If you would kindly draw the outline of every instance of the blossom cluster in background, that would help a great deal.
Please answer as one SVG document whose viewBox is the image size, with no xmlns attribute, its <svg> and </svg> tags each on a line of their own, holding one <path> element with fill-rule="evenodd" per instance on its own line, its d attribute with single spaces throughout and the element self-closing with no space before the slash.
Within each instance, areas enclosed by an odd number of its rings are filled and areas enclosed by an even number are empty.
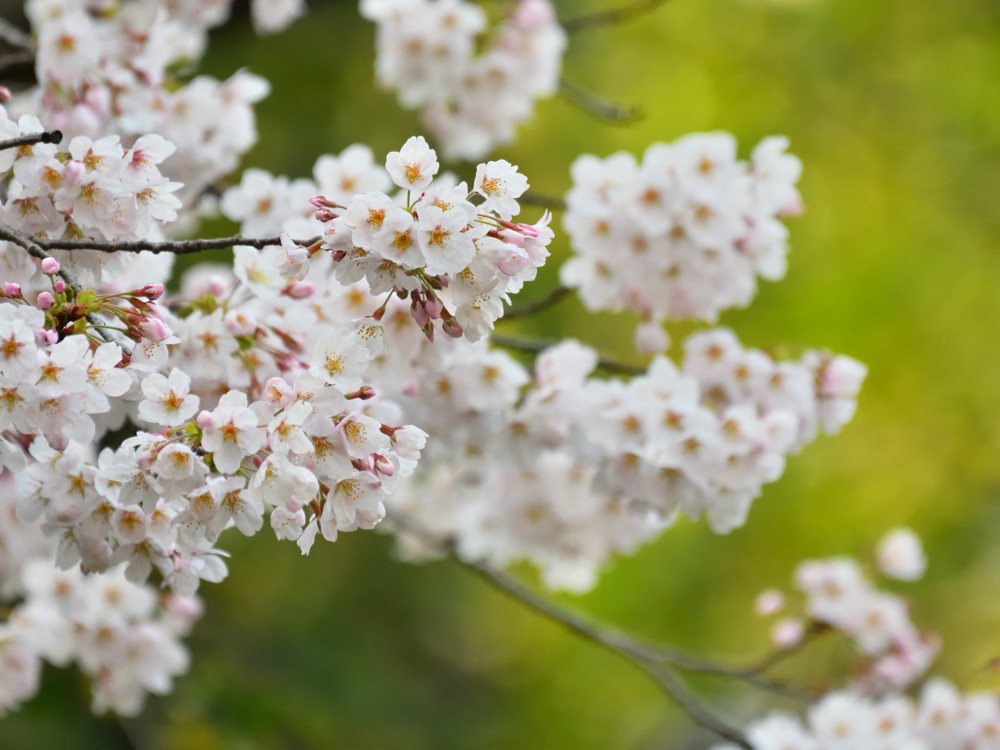
<svg viewBox="0 0 1000 750">
<path fill-rule="evenodd" d="M 573 186 L 567 196 L 563 225 L 573 244 L 574 256 L 560 269 L 563 283 L 576 290 L 591 311 L 635 311 L 648 323 L 637 331 L 637 345 L 644 351 L 659 351 L 668 344 L 664 336 L 653 333 L 666 318 L 693 318 L 713 322 L 724 308 L 748 305 L 756 293 L 758 276 L 774 281 L 785 276 L 788 232 L 779 219 L 802 211 L 796 185 L 802 166 L 797 158 L 786 153 L 787 138 L 767 138 L 756 147 L 749 162 L 738 161 L 736 140 L 727 132 L 688 135 L 671 144 L 657 143 L 647 149 L 640 163 L 629 153 L 619 153 L 603 159 L 588 155 L 578 158 L 572 168 Z"/>
<path fill-rule="evenodd" d="M 154 132 L 183 148 L 170 162 L 169 177 L 186 185 L 180 196 L 187 202 L 195 200 L 207 187 L 236 168 L 242 156 L 258 138 L 252 106 L 268 94 L 269 84 L 258 76 L 242 70 L 224 82 L 205 75 L 181 82 L 175 70 L 200 59 L 208 42 L 208 31 L 228 19 L 232 0 L 161 2 L 142 0 L 135 2 L 107 2 L 103 0 L 29 0 L 24 8 L 37 38 L 36 74 L 40 84 L 15 102 L 14 114 L 29 113 L 64 133 L 67 140 L 81 134 L 96 140 L 113 133 L 129 140 L 140 134 Z M 255 25 L 261 31 L 278 31 L 304 11 L 302 0 L 256 0 L 251 4 Z"/>
<path fill-rule="evenodd" d="M 448 159 L 480 159 L 496 146 L 513 140 L 516 126 L 531 117 L 536 99 L 551 95 L 557 90 L 566 34 L 557 22 L 550 0 L 516 0 L 509 16 L 491 28 L 486 10 L 463 0 L 361 0 L 361 14 L 377 24 L 376 69 L 379 82 L 395 91 L 401 106 L 421 109 L 424 123 Z"/>
<path fill-rule="evenodd" d="M 809 352 L 798 362 L 777 362 L 758 351 L 744 349 L 730 331 L 716 330 L 694 335 L 686 343 L 687 355 L 681 367 L 658 357 L 643 374 L 626 381 L 594 376 L 599 357 L 593 350 L 569 340 L 540 354 L 533 375 L 506 354 L 465 347 L 441 349 L 436 358 L 422 354 L 393 369 L 409 375 L 396 386 L 414 393 L 408 416 L 431 433 L 428 457 L 413 481 L 393 497 L 391 506 L 417 522 L 418 534 L 404 534 L 404 545 L 413 555 L 429 554 L 428 541 L 452 540 L 463 557 L 502 567 L 517 559 L 529 559 L 541 568 L 547 585 L 583 592 L 596 584 L 598 570 L 615 553 L 627 553 L 660 533 L 679 511 L 694 519 L 706 514 L 714 530 L 723 533 L 743 524 L 753 498 L 783 473 L 785 457 L 812 441 L 820 429 L 833 434 L 850 418 L 865 369 L 852 359 Z M 413 343 L 389 350 L 413 351 Z"/>
<path fill-rule="evenodd" d="M 133 584 L 125 579 L 121 568 L 100 576 L 85 576 L 77 569 L 59 571 L 51 565 L 56 542 L 36 525 L 17 521 L 14 490 L 10 474 L 0 475 L 0 513 L 5 521 L 0 526 L 0 591 L 5 599 L 19 599 L 0 627 L 0 716 L 37 693 L 43 660 L 62 667 L 74 662 L 92 681 L 94 712 L 112 710 L 121 715 L 135 715 L 142 709 L 146 693 L 164 694 L 170 691 L 173 678 L 187 670 L 189 657 L 180 640 L 202 613 L 200 599 L 171 593 L 160 594 L 151 587 Z"/>
<path fill-rule="evenodd" d="M 946 680 L 935 676 L 924 682 L 915 700 L 903 692 L 926 672 L 938 649 L 936 638 L 919 633 L 909 618 L 906 602 L 901 597 L 874 588 L 857 561 L 849 556 L 803 562 L 795 573 L 795 585 L 805 596 L 804 610 L 815 632 L 817 624 L 847 636 L 864 660 L 848 688 L 831 690 L 809 707 L 804 721 L 782 710 L 752 722 L 745 733 L 752 750 L 855 750 L 932 750 L 984 749 L 1000 747 L 1000 700 L 995 693 L 962 693 Z M 919 538 L 909 529 L 897 529 L 884 536 L 877 549 L 877 568 L 886 577 L 909 581 L 922 577 L 926 564 Z M 767 590 L 758 598 L 757 611 L 763 615 L 774 615 L 785 607 L 785 597 L 777 590 Z M 790 648 L 799 644 L 787 634 L 803 629 L 789 626 L 793 618 L 786 618 L 775 627 L 779 647 Z M 735 750 L 735 745 L 719 744 L 712 750 Z"/>
</svg>

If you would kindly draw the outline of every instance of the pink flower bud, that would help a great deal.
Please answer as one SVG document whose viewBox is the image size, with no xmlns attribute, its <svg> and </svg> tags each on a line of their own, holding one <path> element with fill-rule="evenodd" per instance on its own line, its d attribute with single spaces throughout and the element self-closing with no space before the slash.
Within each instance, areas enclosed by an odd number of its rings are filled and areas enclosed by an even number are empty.
<svg viewBox="0 0 1000 750">
<path fill-rule="evenodd" d="M 497 263 L 497 267 L 500 271 L 509 276 L 513 276 L 519 273 L 525 266 L 528 260 L 527 255 L 522 248 L 510 245 L 505 248 L 505 252 L 509 251 L 509 254 L 501 262 Z"/>
<path fill-rule="evenodd" d="M 41 262 L 41 269 L 44 274 L 51 275 L 58 273 L 60 269 L 60 263 L 55 259 L 50 257 L 48 258 L 44 258 Z"/>
<path fill-rule="evenodd" d="M 196 424 L 203 430 L 208 429 L 214 425 L 214 420 L 212 415 L 209 411 L 202 410 L 196 417 Z"/>
<path fill-rule="evenodd" d="M 56 293 L 62 294 L 61 293 L 65 292 L 67 284 L 63 280 L 59 279 L 54 282 L 53 287 Z"/>
<path fill-rule="evenodd" d="M 421 330 L 424 334 L 428 341 L 433 342 L 435 337 L 435 330 L 433 322 L 429 321 L 421 327 Z"/>
<path fill-rule="evenodd" d="M 147 318 L 138 325 L 138 330 L 142 337 L 150 341 L 157 342 L 163 341 L 171 335 L 171 331 L 164 322 L 156 318 Z"/>
<path fill-rule="evenodd" d="M 331 221 L 337 218 L 336 214 L 330 210 L 325 208 L 317 211 L 315 215 L 317 220 L 321 222 L 326 223 Z"/>
<path fill-rule="evenodd" d="M 785 598 L 781 591 L 774 589 L 766 589 L 760 593 L 755 601 L 754 608 L 756 614 L 760 616 L 767 616 L 778 612 L 785 606 Z"/>
<path fill-rule="evenodd" d="M 13 282 L 6 282 L 4 285 L 4 292 L 6 297 L 11 298 L 22 298 L 22 291 L 19 285 Z"/>
<path fill-rule="evenodd" d="M 268 404 L 277 409 L 285 408 L 295 400 L 295 391 L 283 378 L 275 377 L 268 380 L 264 385 L 263 398 Z"/>
<path fill-rule="evenodd" d="M 295 282 L 286 289 L 286 294 L 294 299 L 305 299 L 313 295 L 315 291 L 315 287 L 313 284 L 306 282 Z"/>
<path fill-rule="evenodd" d="M 63 172 L 63 176 L 70 185 L 76 184 L 81 179 L 85 173 L 86 169 L 85 165 L 81 161 L 71 160 L 64 165 Z"/>
<path fill-rule="evenodd" d="M 776 647 L 783 649 L 787 649 L 799 644 L 804 636 L 804 625 L 802 620 L 795 618 L 787 618 L 777 622 L 771 632 L 772 641 Z"/>
<path fill-rule="evenodd" d="M 36 306 L 45 311 L 51 309 L 55 301 L 53 296 L 51 293 L 43 291 L 36 296 Z"/>
<path fill-rule="evenodd" d="M 423 302 L 416 298 L 415 297 L 411 303 L 411 315 L 418 326 L 422 327 L 428 324 L 429 317 L 428 312 Z"/>
<path fill-rule="evenodd" d="M 166 597 L 164 606 L 169 613 L 182 620 L 192 622 L 200 617 L 204 610 L 201 600 L 195 596 L 184 596 L 176 594 L 171 594 Z"/>
<path fill-rule="evenodd" d="M 462 327 L 454 317 L 449 317 L 443 321 L 443 332 L 452 338 L 460 338 L 464 332 Z"/>
<path fill-rule="evenodd" d="M 425 302 L 425 306 L 428 316 L 432 319 L 436 319 L 440 318 L 444 310 L 444 306 L 441 300 L 437 297 L 433 296 Z"/>
<path fill-rule="evenodd" d="M 142 295 L 146 297 L 149 301 L 154 301 L 160 298 L 164 292 L 164 286 L 160 283 L 151 283 L 145 285 L 142 289 Z"/>
<path fill-rule="evenodd" d="M 12 96 L 10 90 L 4 86 L 0 86 L 0 102 L 9 102 Z"/>
<path fill-rule="evenodd" d="M 374 467 L 376 471 L 388 477 L 393 476 L 396 472 L 396 468 L 394 464 L 383 456 L 377 454 Z"/>
<path fill-rule="evenodd" d="M 58 336 L 56 332 L 51 330 L 47 330 L 43 331 L 45 341 L 49 345 L 55 345 L 58 341 Z"/>
</svg>

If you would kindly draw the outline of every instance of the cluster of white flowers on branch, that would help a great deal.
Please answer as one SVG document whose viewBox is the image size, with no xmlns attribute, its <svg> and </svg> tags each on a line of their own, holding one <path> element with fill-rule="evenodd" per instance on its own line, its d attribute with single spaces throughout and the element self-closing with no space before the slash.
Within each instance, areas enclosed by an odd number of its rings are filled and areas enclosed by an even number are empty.
<svg viewBox="0 0 1000 750">
<path fill-rule="evenodd" d="M 722 309 L 749 304 L 756 292 L 756 276 L 776 281 L 786 274 L 787 231 L 778 219 L 801 212 L 801 202 L 795 186 L 802 168 L 798 159 L 786 153 L 787 138 L 767 138 L 755 148 L 750 162 L 738 162 L 735 138 L 726 133 L 690 134 L 672 144 L 650 145 L 639 164 L 630 153 L 618 153 L 604 160 L 582 155 L 572 166 L 573 186 L 567 195 L 564 225 L 576 253 L 561 269 L 562 283 L 577 290 L 588 309 L 596 311 L 632 310 L 641 314 L 646 322 L 636 333 L 640 350 L 656 352 L 668 345 L 660 329 L 663 319 L 686 317 L 714 321 Z"/>
<path fill-rule="evenodd" d="M 830 690 L 808 709 L 805 723 L 788 712 L 776 712 L 749 725 L 743 746 L 756 750 L 854 750 L 927 750 L 986 749 L 1000 747 L 1000 700 L 994 693 L 962 693 L 942 677 L 934 677 L 924 682 L 916 701 L 903 692 L 926 672 L 939 647 L 936 638 L 918 632 L 909 619 L 905 601 L 897 595 L 875 589 L 855 558 L 840 557 L 802 562 L 795 574 L 796 587 L 805 595 L 804 614 L 810 623 L 803 628 L 802 618 L 787 618 L 777 624 L 774 633 L 781 647 L 791 649 L 799 645 L 796 633 L 839 633 L 847 637 L 864 661 L 847 688 Z M 880 572 L 890 578 L 913 580 L 921 576 L 926 565 L 918 538 L 909 529 L 897 529 L 884 537 L 878 548 L 877 562 Z M 767 590 L 758 599 L 757 612 L 765 616 L 782 610 L 786 600 L 779 590 Z M 737 745 L 716 745 L 713 750 L 733 750 Z"/>
<path fill-rule="evenodd" d="M 516 125 L 531 116 L 535 99 L 551 95 L 557 90 L 566 34 L 558 24 L 550 0 L 517 0 L 504 20 L 491 27 L 486 11 L 466 0 L 360 0 L 361 14 L 377 23 L 377 77 L 382 84 L 395 90 L 402 106 L 421 109 L 425 126 L 433 133 L 448 158 L 479 159 L 496 146 L 513 140 Z"/>
</svg>

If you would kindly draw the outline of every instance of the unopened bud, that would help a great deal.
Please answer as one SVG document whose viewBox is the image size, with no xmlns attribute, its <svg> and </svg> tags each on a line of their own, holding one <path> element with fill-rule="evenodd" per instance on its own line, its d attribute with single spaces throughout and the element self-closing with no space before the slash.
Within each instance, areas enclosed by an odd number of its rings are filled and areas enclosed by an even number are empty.
<svg viewBox="0 0 1000 750">
<path fill-rule="evenodd" d="M 55 301 L 53 295 L 47 291 L 43 291 L 36 296 L 36 306 L 43 310 L 48 310 L 52 308 Z"/>
<path fill-rule="evenodd" d="M 322 208 L 317 211 L 315 215 L 316 219 L 322 223 L 326 223 L 332 221 L 337 218 L 336 214 L 331 210 L 326 208 Z"/>
<path fill-rule="evenodd" d="M 444 306 L 441 300 L 437 296 L 432 296 L 426 301 L 425 306 L 428 316 L 432 319 L 437 319 L 441 317 L 444 310 Z"/>
<path fill-rule="evenodd" d="M 53 289 L 54 287 L 55 292 L 60 294 L 65 292 L 67 286 L 65 282 L 61 279 L 57 279 L 53 284 Z"/>
<path fill-rule="evenodd" d="M 313 295 L 315 291 L 315 287 L 313 284 L 306 282 L 296 282 L 288 286 L 285 293 L 294 299 L 305 299 Z"/>
<path fill-rule="evenodd" d="M 70 185 L 76 184 L 83 176 L 86 171 L 86 167 L 81 161 L 71 160 L 64 165 L 63 172 L 63 176 Z"/>
<path fill-rule="evenodd" d="M 414 298 L 411 303 L 411 314 L 415 322 L 422 327 L 428 324 L 429 319 L 428 310 L 422 301 L 417 298 Z"/>
<path fill-rule="evenodd" d="M 383 475 L 389 477 L 393 476 L 396 472 L 396 468 L 394 464 L 382 455 L 377 455 L 374 466 L 377 471 Z"/>
<path fill-rule="evenodd" d="M 4 285 L 4 293 L 7 298 L 22 298 L 22 291 L 19 285 L 13 282 L 6 282 Z"/>
<path fill-rule="evenodd" d="M 142 289 L 142 295 L 146 297 L 149 301 L 154 301 L 160 298 L 164 292 L 164 286 L 160 283 L 151 283 L 145 285 Z"/>
<path fill-rule="evenodd" d="M 455 317 L 450 317 L 443 320 L 443 324 L 442 327 L 445 334 L 452 338 L 461 338 L 464 332 L 462 326 L 460 325 Z"/>
<path fill-rule="evenodd" d="M 196 424 L 203 430 L 211 428 L 214 423 L 213 417 L 211 413 L 203 409 L 196 417 Z"/>
<path fill-rule="evenodd" d="M 41 269 L 44 274 L 51 275 L 58 273 L 60 269 L 60 263 L 55 259 L 50 257 L 48 258 L 44 258 L 41 262 Z"/>
<path fill-rule="evenodd" d="M 138 330 L 142 337 L 153 342 L 159 342 L 163 341 L 171 335 L 171 331 L 164 322 L 156 318 L 147 318 L 138 325 Z"/>
<path fill-rule="evenodd" d="M 5 86 L 0 86 L 0 102 L 4 102 L 3 103 L 11 101 L 12 95 L 9 89 Z"/>
<path fill-rule="evenodd" d="M 345 395 L 345 398 L 349 399 L 368 400 L 372 398 L 377 394 L 374 388 L 368 385 L 364 385 L 356 391 Z"/>
<path fill-rule="evenodd" d="M 427 323 L 421 327 L 421 329 L 428 341 L 433 342 L 435 337 L 435 330 L 434 325 L 432 321 L 427 321 Z"/>
</svg>

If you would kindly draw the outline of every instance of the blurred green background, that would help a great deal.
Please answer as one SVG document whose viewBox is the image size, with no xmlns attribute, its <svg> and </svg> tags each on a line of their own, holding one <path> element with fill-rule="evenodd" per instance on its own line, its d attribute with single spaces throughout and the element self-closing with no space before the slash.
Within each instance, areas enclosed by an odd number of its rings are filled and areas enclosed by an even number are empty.
<svg viewBox="0 0 1000 750">
<path fill-rule="evenodd" d="M 1000 535 L 1000 242 L 1000 5 L 994 0 L 915 3 L 910 0 L 675 0 L 641 19 L 572 36 L 563 75 L 581 87 L 645 110 L 646 118 L 626 128 L 598 122 L 560 97 L 542 103 L 515 143 L 496 154 L 518 164 L 538 192 L 560 195 L 569 187 L 568 167 L 578 154 L 633 151 L 695 131 L 726 129 L 738 136 L 744 157 L 764 135 L 787 134 L 806 168 L 800 185 L 807 213 L 791 222 L 790 270 L 784 282 L 764 285 L 754 305 L 722 318 L 749 345 L 821 346 L 851 355 L 870 367 L 856 419 L 838 437 L 821 439 L 790 460 L 786 475 L 755 502 L 747 526 L 723 538 L 712 535 L 705 524 L 682 523 L 631 558 L 617 560 L 590 595 L 559 600 L 606 623 L 710 657 L 742 663 L 766 652 L 769 623 L 751 614 L 753 598 L 764 586 L 789 586 L 792 569 L 802 558 L 847 553 L 865 556 L 886 529 L 908 524 L 924 538 L 931 564 L 926 581 L 897 589 L 911 596 L 915 619 L 945 640 L 935 670 L 970 690 L 1000 687 L 988 663 L 1000 653 L 1000 558 L 995 541 Z M 25 747 L 288 748 L 697 748 L 711 743 L 637 670 L 512 603 L 452 562 L 413 567 L 395 562 L 389 538 L 353 533 L 302 558 L 295 547 L 261 534 L 251 541 L 234 534 L 222 545 L 234 552 L 227 582 L 202 587 L 208 613 L 189 640 L 194 665 L 169 697 L 151 700 L 143 716 L 125 724 L 89 717 L 84 682 L 73 672 L 49 670 L 39 698 L 0 723 L 1 745 Z M 359 17 L 352 2 L 312 3 L 308 17 L 277 37 L 254 38 L 244 15 L 217 31 L 202 70 L 223 77 L 243 66 L 272 80 L 274 92 L 259 108 L 261 140 L 245 162 L 292 176 L 307 176 L 317 155 L 364 141 L 380 156 L 421 130 L 417 117 L 373 85 L 373 28 Z M 631 319 L 589 316 L 572 300 L 518 330 L 522 335 L 575 336 L 628 359 Z M 693 684 L 734 716 L 749 717 L 773 704 L 772 697 L 708 678 Z M 823 681 L 835 655 L 822 648 L 777 670 L 792 679 Z M 523 297 L 540 296 L 553 286 L 568 245 L 558 235 L 550 265 Z M 615 2 L 556 2 L 564 19 Z"/>
</svg>

